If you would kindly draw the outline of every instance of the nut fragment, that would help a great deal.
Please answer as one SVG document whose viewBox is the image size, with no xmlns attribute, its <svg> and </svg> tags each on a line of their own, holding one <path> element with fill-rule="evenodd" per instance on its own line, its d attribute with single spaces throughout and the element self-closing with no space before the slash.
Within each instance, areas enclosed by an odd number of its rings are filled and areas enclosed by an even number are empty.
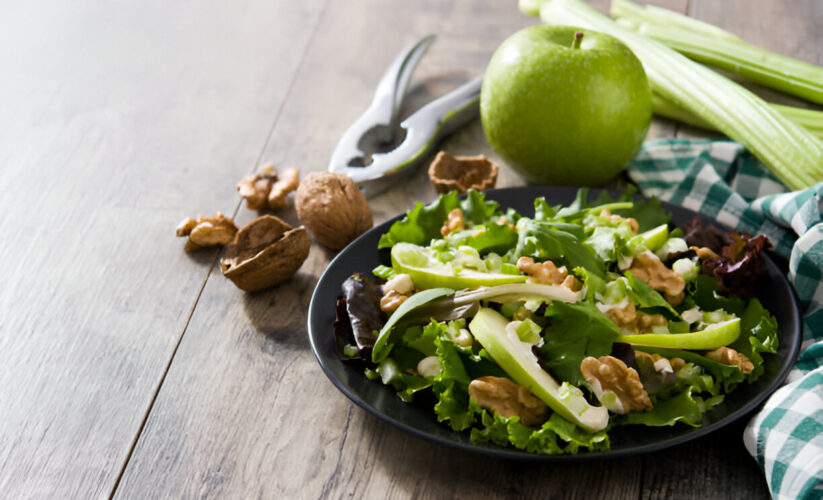
<svg viewBox="0 0 823 500">
<path fill-rule="evenodd" d="M 631 333 L 646 333 L 652 330 L 652 326 L 662 326 L 667 324 L 666 318 L 660 314 L 649 314 L 636 310 L 635 304 L 629 301 L 624 307 L 612 307 L 605 312 L 605 315 L 623 331 Z"/>
<path fill-rule="evenodd" d="M 753 364 L 747 356 L 733 349 L 726 347 L 720 347 L 706 353 L 706 357 L 713 360 L 727 365 L 736 366 L 745 374 L 748 374 L 752 372 L 754 368 Z"/>
<path fill-rule="evenodd" d="M 552 261 L 548 260 L 537 264 L 532 257 L 520 257 L 516 264 L 517 268 L 522 272 L 528 275 L 527 283 L 534 283 L 555 285 L 559 285 L 567 288 L 572 291 L 576 291 L 580 289 L 580 284 L 576 277 L 569 274 L 565 266 L 558 268 Z"/>
<path fill-rule="evenodd" d="M 394 312 L 403 302 L 409 298 L 409 295 L 402 294 L 393 289 L 388 289 L 380 301 L 380 309 L 385 312 Z"/>
<path fill-rule="evenodd" d="M 308 255 L 310 247 L 310 239 L 304 227 L 293 228 L 279 218 L 269 215 L 265 215 L 252 221 L 241 229 L 227 248 L 225 257 L 221 261 L 221 269 L 224 275 L 240 288 L 248 292 L 258 291 L 279 284 L 293 275 L 300 267 Z"/>
<path fill-rule="evenodd" d="M 491 376 L 486 376 L 471 380 L 468 389 L 469 395 L 476 400 L 479 406 L 489 409 L 506 418 L 517 416 L 522 424 L 532 427 L 536 426 L 545 421 L 548 408 L 542 401 L 533 395 L 525 388 L 507 378 Z"/>
<path fill-rule="evenodd" d="M 609 356 L 603 356 L 598 359 L 593 357 L 585 357 L 581 363 L 580 371 L 597 397 L 604 406 L 611 411 L 618 414 L 624 414 L 634 411 L 646 411 L 652 409 L 651 401 L 639 378 L 637 371 L 628 367 L 622 360 Z"/>
<path fill-rule="evenodd" d="M 268 196 L 268 208 L 271 210 L 279 210 L 286 207 L 287 195 L 298 188 L 299 184 L 299 170 L 295 168 L 289 168 L 282 175 L 272 186 Z"/>
<path fill-rule="evenodd" d="M 661 372 L 668 370 L 674 373 L 678 372 L 685 365 L 685 361 L 682 358 L 676 357 L 670 359 L 662 356 L 656 353 L 649 353 L 642 351 L 634 351 L 635 357 L 644 357 L 650 359 L 656 371 Z"/>
<path fill-rule="evenodd" d="M 685 281 L 683 277 L 665 266 L 662 261 L 653 254 L 648 252 L 644 252 L 639 254 L 635 257 L 629 270 L 636 278 L 644 282 L 656 290 L 663 292 L 666 299 L 673 305 L 678 305 L 683 301 L 684 297 Z"/>
<path fill-rule="evenodd" d="M 444 222 L 440 231 L 443 236 L 465 229 L 465 221 L 463 211 L 459 208 L 455 208 L 448 213 L 447 218 Z"/>
<path fill-rule="evenodd" d="M 429 177 L 435 188 L 439 193 L 444 194 L 454 189 L 463 194 L 470 189 L 481 190 L 494 188 L 498 173 L 498 166 L 483 155 L 457 157 L 441 150 L 430 165 L 428 172 Z"/>
<path fill-rule="evenodd" d="M 267 165 L 258 173 L 244 176 L 237 185 L 238 194 L 245 199 L 247 208 L 260 211 L 267 210 L 277 211 L 285 207 L 288 193 L 297 189 L 299 182 L 299 171 L 294 168 L 288 169 L 279 177 L 273 165 Z"/>
<path fill-rule="evenodd" d="M 199 217 L 196 219 L 190 217 L 183 220 L 176 229 L 176 235 L 179 237 L 188 236 L 184 249 L 188 252 L 196 250 L 205 247 L 219 245 L 223 245 L 231 241 L 238 230 L 231 218 L 225 217 L 221 212 L 217 212 L 210 217 Z"/>
<path fill-rule="evenodd" d="M 295 201 L 298 217 L 309 230 L 317 241 L 334 250 L 341 249 L 373 225 L 372 213 L 365 197 L 351 178 L 341 173 L 323 172 L 314 172 L 304 178 L 297 190 Z"/>
</svg>

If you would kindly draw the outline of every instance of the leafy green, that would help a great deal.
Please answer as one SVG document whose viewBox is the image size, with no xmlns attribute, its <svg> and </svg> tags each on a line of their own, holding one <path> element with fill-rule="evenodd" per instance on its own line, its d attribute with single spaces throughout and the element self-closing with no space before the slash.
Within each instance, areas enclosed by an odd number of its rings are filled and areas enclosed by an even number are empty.
<svg viewBox="0 0 823 500">
<path fill-rule="evenodd" d="M 427 205 L 419 202 L 409 211 L 403 219 L 394 223 L 387 233 L 383 234 L 378 244 L 378 249 L 389 248 L 400 242 L 407 242 L 423 246 L 428 245 L 431 240 L 441 236 L 440 230 L 449 212 L 456 208 L 462 208 L 465 220 L 477 224 L 481 224 L 497 213 L 498 203 L 491 201 L 485 201 L 485 195 L 471 189 L 465 199 L 459 201 L 457 191 L 442 195 L 435 201 Z"/>
<path fill-rule="evenodd" d="M 563 264 L 569 268 L 582 267 L 602 278 L 605 278 L 605 268 L 603 262 L 594 255 L 591 250 L 582 244 L 577 237 L 566 231 L 557 230 L 547 223 L 526 218 L 522 218 L 518 223 L 518 229 L 519 237 L 514 256 L 515 259 L 524 256 L 528 256 L 540 261 L 551 260 L 557 265 Z"/>
<path fill-rule="evenodd" d="M 409 312 L 422 305 L 446 295 L 453 294 L 453 290 L 446 288 L 434 288 L 419 292 L 403 302 L 394 312 L 388 320 L 383 326 L 376 339 L 372 351 L 372 362 L 378 362 L 385 358 L 391 349 L 391 344 L 389 344 L 389 338 L 394 327 L 400 319 Z"/>
<path fill-rule="evenodd" d="M 692 363 L 701 367 L 715 378 L 718 383 L 722 383 L 724 392 L 729 392 L 740 382 L 744 380 L 745 376 L 738 367 L 717 362 L 695 352 L 673 349 L 633 346 L 633 349 L 650 353 L 656 353 L 669 359 L 677 357 L 684 359 L 687 362 Z"/>
<path fill-rule="evenodd" d="M 613 341 L 620 335 L 620 329 L 593 305 L 587 302 L 572 304 L 554 302 L 546 310 L 546 316 L 550 318 L 550 323 L 544 330 L 543 336 L 545 344 L 538 350 L 547 369 L 560 380 L 567 381 L 573 385 L 580 385 L 585 381 L 580 372 L 580 365 L 583 359 L 588 356 L 598 357 L 610 354 Z"/>
<path fill-rule="evenodd" d="M 652 410 L 645 412 L 631 412 L 617 420 L 622 424 L 641 424 L 649 426 L 671 426 L 678 422 L 682 422 L 693 427 L 701 426 L 703 409 L 702 401 L 691 393 L 693 389 L 689 388 L 677 395 L 667 399 L 657 401 Z"/>
<path fill-rule="evenodd" d="M 777 321 L 762 305 L 757 298 L 751 300 L 741 316 L 741 336 L 733 343 L 729 347 L 747 356 L 754 366 L 754 370 L 745 377 L 748 382 L 753 382 L 764 372 L 763 359 L 761 353 L 776 353 L 779 346 L 779 340 L 777 336 Z"/>
<path fill-rule="evenodd" d="M 518 241 L 518 236 L 517 231 L 505 224 L 488 223 L 484 226 L 483 231 L 475 235 L 469 236 L 463 243 L 474 248 L 482 255 L 492 252 L 503 254 L 515 247 Z"/>
<path fill-rule="evenodd" d="M 728 312 L 738 315 L 741 315 L 745 308 L 745 301 L 738 298 L 725 297 L 717 294 L 718 285 L 716 279 L 712 276 L 700 274 L 695 282 L 695 290 L 690 294 L 694 299 L 695 304 L 702 310 L 707 311 L 713 311 L 719 309 L 723 309 Z"/>
<path fill-rule="evenodd" d="M 517 448 L 531 453 L 552 454 L 577 454 L 582 448 L 591 451 L 603 451 L 609 449 L 609 440 L 605 430 L 593 434 L 584 431 L 555 413 L 538 429 L 528 427 L 520 423 L 517 417 L 504 417 L 498 414 L 490 412 L 485 409 L 481 411 L 480 426 L 471 430 L 471 441 L 477 443 L 491 443 L 503 446 L 510 444 Z"/>
<path fill-rule="evenodd" d="M 625 275 L 628 285 L 627 292 L 631 300 L 642 310 L 649 312 L 659 312 L 667 316 L 669 319 L 680 320 L 680 316 L 676 310 L 665 300 L 663 296 L 647 284 L 634 276 L 630 271 L 626 271 Z"/>
</svg>

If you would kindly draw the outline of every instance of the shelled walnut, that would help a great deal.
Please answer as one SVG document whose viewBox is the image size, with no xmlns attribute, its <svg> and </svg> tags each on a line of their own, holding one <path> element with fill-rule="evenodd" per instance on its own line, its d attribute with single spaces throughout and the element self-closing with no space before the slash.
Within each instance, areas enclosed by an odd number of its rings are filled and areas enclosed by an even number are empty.
<svg viewBox="0 0 823 500">
<path fill-rule="evenodd" d="M 265 215 L 251 222 L 238 231 L 235 237 L 228 247 L 225 256 L 221 261 L 221 269 L 224 275 L 240 288 L 248 292 L 258 291 L 279 284 L 295 274 L 307 257 L 310 249 L 310 239 L 304 227 L 294 228 L 275 216 Z"/>
<path fill-rule="evenodd" d="M 639 378 L 637 371 L 629 367 L 621 360 L 610 356 L 603 356 L 599 358 L 589 357 L 584 358 L 580 366 L 580 371 L 597 397 L 606 408 L 617 414 L 624 414 L 634 411 L 644 411 L 652 409 L 652 403 Z"/>
<path fill-rule="evenodd" d="M 226 244 L 232 240 L 238 230 L 232 219 L 224 216 L 221 212 L 217 212 L 210 217 L 186 218 L 179 224 L 176 230 L 176 236 L 181 237 L 188 236 L 184 249 L 188 252 L 209 246 L 222 245 Z"/>
<path fill-rule="evenodd" d="M 469 395 L 476 400 L 479 406 L 489 409 L 504 417 L 519 417 L 521 423 L 527 426 L 536 426 L 545 421 L 548 410 L 546 405 L 522 386 L 506 378 L 491 376 L 484 376 L 471 381 L 468 388 Z"/>
<path fill-rule="evenodd" d="M 259 211 L 269 210 L 274 211 L 280 210 L 286 206 L 288 193 L 297 189 L 299 184 L 299 171 L 295 168 L 286 169 L 279 177 L 273 165 L 266 165 L 260 172 L 243 177 L 237 185 L 237 191 L 246 201 L 247 208 Z"/>
</svg>

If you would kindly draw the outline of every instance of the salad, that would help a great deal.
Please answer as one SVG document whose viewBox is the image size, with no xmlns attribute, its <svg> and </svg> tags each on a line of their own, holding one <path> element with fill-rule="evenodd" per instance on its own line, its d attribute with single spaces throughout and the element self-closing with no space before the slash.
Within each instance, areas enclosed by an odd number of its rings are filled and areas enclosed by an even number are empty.
<svg viewBox="0 0 823 500">
<path fill-rule="evenodd" d="M 431 405 L 433 417 L 458 432 L 468 433 L 472 442 L 510 447 L 536 453 L 554 454 L 609 450 L 609 432 L 617 426 L 701 426 L 703 416 L 739 385 L 752 382 L 764 373 L 763 356 L 778 351 L 777 322 L 752 293 L 764 271 L 762 253 L 769 245 L 765 237 L 725 232 L 694 219 L 683 228 L 670 228 L 669 218 L 657 200 L 634 200 L 632 190 L 614 199 L 605 192 L 592 201 L 583 189 L 569 206 L 554 206 L 544 198 L 534 199 L 535 217 L 526 217 L 471 190 L 463 200 L 454 191 L 427 205 L 419 203 L 382 235 L 378 247 L 385 260 L 370 276 L 355 273 L 343 283 L 334 328 L 339 357 L 359 365 L 366 377 L 392 387 L 404 402 Z"/>
</svg>

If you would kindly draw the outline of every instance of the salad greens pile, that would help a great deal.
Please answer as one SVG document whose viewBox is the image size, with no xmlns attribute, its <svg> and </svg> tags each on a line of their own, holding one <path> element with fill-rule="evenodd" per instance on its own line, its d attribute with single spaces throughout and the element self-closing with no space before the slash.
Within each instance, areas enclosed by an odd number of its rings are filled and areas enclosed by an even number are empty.
<svg viewBox="0 0 823 500">
<path fill-rule="evenodd" d="M 764 371 L 763 355 L 777 352 L 777 321 L 751 293 L 764 271 L 760 253 L 769 246 L 766 238 L 725 233 L 694 219 L 685 229 L 669 229 L 669 218 L 657 200 L 634 200 L 631 190 L 615 200 L 605 193 L 590 202 L 584 189 L 569 206 L 553 206 L 543 198 L 535 199 L 535 217 L 526 217 L 510 209 L 505 211 L 474 190 L 461 200 L 454 191 L 427 205 L 419 203 L 381 237 L 378 248 L 392 260 L 374 270 L 375 279 L 358 273 L 346 280 L 338 300 L 335 333 L 340 357 L 361 365 L 367 377 L 392 387 L 403 401 L 433 401 L 436 418 L 456 431 L 469 432 L 471 441 L 513 447 L 530 452 L 554 454 L 609 450 L 609 430 L 622 425 L 670 426 L 678 423 L 699 427 L 705 414 L 739 384 L 755 381 Z"/>
</svg>

